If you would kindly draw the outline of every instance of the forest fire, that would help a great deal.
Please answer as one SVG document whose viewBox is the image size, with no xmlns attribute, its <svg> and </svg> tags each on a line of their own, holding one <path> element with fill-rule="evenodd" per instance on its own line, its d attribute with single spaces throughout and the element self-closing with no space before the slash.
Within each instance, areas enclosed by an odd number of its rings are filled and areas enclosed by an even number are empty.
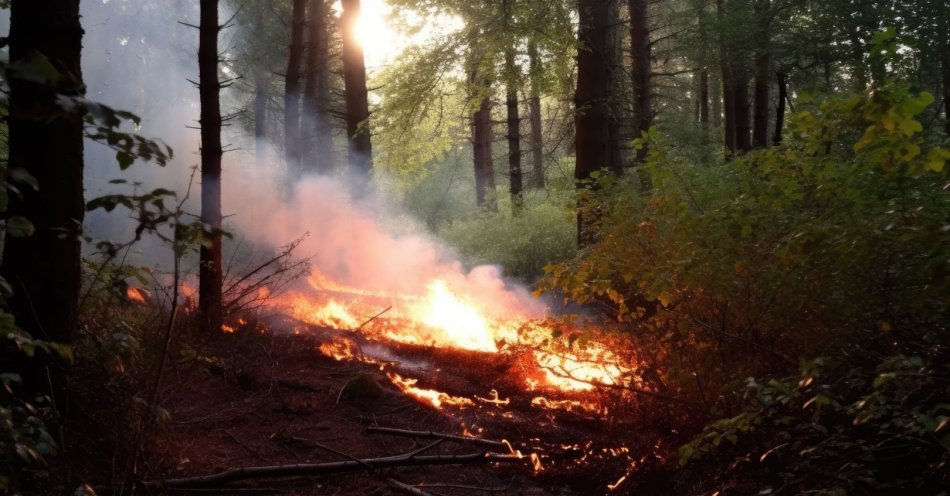
<svg viewBox="0 0 950 496">
<path fill-rule="evenodd" d="M 486 310 L 486 305 L 467 296 L 463 289 L 453 288 L 446 279 L 435 278 L 427 284 L 423 294 L 388 293 L 347 287 L 318 272 L 308 279 L 313 292 L 295 291 L 284 296 L 276 303 L 295 318 L 309 324 L 345 331 L 356 331 L 360 338 L 488 353 L 522 353 L 537 372 L 527 372 L 522 379 L 525 390 L 552 390 L 566 392 L 589 392 L 597 386 L 621 387 L 635 368 L 625 363 L 603 343 L 587 337 L 584 344 L 567 348 L 550 344 L 558 334 L 555 329 L 509 302 L 498 303 L 504 312 Z M 389 371 L 389 379 L 406 394 L 423 400 L 438 408 L 445 405 L 465 407 L 473 405 L 473 400 L 415 387 L 416 382 Z M 321 353 L 338 360 L 367 360 L 349 339 L 337 339 L 319 346 Z M 542 408 L 596 412 L 601 410 L 593 403 L 570 400 L 546 400 L 542 398 L 534 406 Z M 508 404 L 495 393 L 483 403 Z"/>
</svg>

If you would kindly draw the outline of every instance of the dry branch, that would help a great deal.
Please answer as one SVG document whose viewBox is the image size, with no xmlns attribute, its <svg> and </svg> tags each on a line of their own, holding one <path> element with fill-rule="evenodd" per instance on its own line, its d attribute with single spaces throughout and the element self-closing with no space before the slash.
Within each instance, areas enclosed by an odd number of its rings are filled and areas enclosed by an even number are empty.
<svg viewBox="0 0 950 496">
<path fill-rule="evenodd" d="M 215 474 L 146 482 L 145 487 L 151 489 L 218 486 L 244 480 L 255 479 L 334 474 L 366 470 L 368 466 L 376 469 L 401 466 L 476 464 L 522 460 L 523 458 L 516 455 L 493 453 L 471 453 L 459 455 L 447 455 L 415 456 L 411 454 L 377 458 L 362 459 L 358 461 L 350 460 L 333 462 L 246 467 L 225 470 Z"/>
<path fill-rule="evenodd" d="M 441 433 L 430 431 L 415 431 L 402 429 L 372 426 L 365 429 L 365 433 L 396 435 L 396 436 L 411 437 L 433 439 L 442 439 L 468 443 L 485 446 L 510 450 L 511 446 L 507 443 L 500 441 L 464 436 Z"/>
<path fill-rule="evenodd" d="M 387 481 L 393 488 L 401 492 L 418 496 L 434 496 L 433 493 L 428 492 L 418 488 L 401 482 L 392 478 L 388 478 Z"/>
</svg>

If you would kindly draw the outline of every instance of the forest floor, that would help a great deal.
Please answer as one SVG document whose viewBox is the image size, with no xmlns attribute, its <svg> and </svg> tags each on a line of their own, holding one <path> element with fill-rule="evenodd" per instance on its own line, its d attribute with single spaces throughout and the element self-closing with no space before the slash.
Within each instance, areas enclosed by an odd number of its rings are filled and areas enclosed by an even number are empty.
<svg viewBox="0 0 950 496">
<path fill-rule="evenodd" d="M 221 487 L 219 494 L 231 494 L 235 488 L 278 494 L 404 494 L 412 490 L 398 485 L 418 486 L 419 494 L 453 495 L 484 494 L 515 495 L 605 494 L 618 481 L 656 452 L 652 443 L 630 446 L 631 428 L 603 411 L 539 407 L 537 392 L 524 390 L 520 357 L 389 343 L 362 343 L 361 349 L 375 357 L 370 361 L 339 361 L 320 352 L 320 345 L 339 339 L 340 331 L 297 327 L 297 333 L 247 331 L 218 335 L 200 344 L 181 345 L 179 356 L 188 357 L 170 365 L 163 382 L 162 405 L 171 415 L 148 452 L 141 476 L 152 481 L 206 475 L 243 467 L 333 462 L 400 455 L 422 450 L 419 455 L 458 455 L 490 451 L 509 455 L 518 449 L 525 458 L 496 463 L 408 466 L 330 475 L 256 479 Z M 432 446 L 434 440 L 366 432 L 371 426 L 472 436 L 510 442 L 513 448 L 488 447 L 447 439 Z M 403 393 L 388 376 L 393 373 L 420 380 L 415 386 L 443 391 L 441 408 Z M 626 494 L 630 489 L 621 484 L 613 494 Z M 466 400 L 464 405 L 450 406 L 451 400 Z M 571 401 L 551 395 L 549 401 Z"/>
</svg>

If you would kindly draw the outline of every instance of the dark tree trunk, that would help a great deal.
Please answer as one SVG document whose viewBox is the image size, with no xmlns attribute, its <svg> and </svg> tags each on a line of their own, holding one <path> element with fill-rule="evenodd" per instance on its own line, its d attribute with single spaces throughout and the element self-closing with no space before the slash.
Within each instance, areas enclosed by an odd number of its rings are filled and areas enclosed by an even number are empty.
<svg viewBox="0 0 950 496">
<path fill-rule="evenodd" d="M 620 17 L 620 0 L 609 0 L 608 19 L 606 25 L 608 30 L 606 52 L 609 79 L 607 92 L 609 101 L 607 105 L 608 113 L 608 160 L 605 166 L 615 175 L 619 177 L 624 174 L 624 150 L 622 132 L 622 128 L 625 123 L 624 102 L 622 96 L 626 76 L 623 64 L 623 42 L 622 23 Z"/>
<path fill-rule="evenodd" d="M 540 97 L 541 93 L 540 88 L 541 67 L 540 59 L 536 45 L 530 41 L 528 48 L 530 68 L 530 93 L 529 104 L 531 135 L 532 172 L 530 184 L 533 188 L 544 189 L 545 183 L 543 160 L 543 144 L 541 108 Z"/>
<path fill-rule="evenodd" d="M 506 77 L 507 136 L 510 191 L 513 215 L 519 215 L 523 207 L 523 194 L 520 137 L 520 127 L 519 104 L 515 61 L 513 48 L 509 47 L 506 51 L 505 55 Z"/>
<path fill-rule="evenodd" d="M 357 37 L 356 24 L 360 14 L 360 0 L 342 0 L 343 13 L 340 20 L 343 40 L 343 61 L 345 92 L 348 156 L 351 184 L 356 197 L 365 196 L 369 191 L 369 181 L 372 168 L 372 150 L 368 122 L 370 115 L 369 109 L 363 49 Z"/>
<path fill-rule="evenodd" d="M 9 93 L 8 140 L 10 169 L 21 168 L 29 172 L 38 182 L 38 190 L 19 183 L 20 195 L 10 194 L 8 213 L 31 220 L 35 230 L 31 237 L 6 236 L 1 274 L 15 292 L 8 304 L 18 326 L 34 338 L 69 343 L 76 330 L 78 297 L 81 277 L 79 237 L 84 217 L 83 181 L 83 112 L 64 109 L 57 101 L 58 95 L 81 97 L 85 94 L 80 63 L 82 34 L 79 12 L 79 0 L 40 2 L 33 0 L 14 0 L 10 7 L 9 59 L 11 64 L 28 64 L 38 55 L 46 57 L 60 75 L 57 79 L 46 83 L 17 77 L 17 73 L 8 73 Z M 29 360 L 16 352 L 8 364 L 22 375 L 22 397 L 31 398 L 35 394 L 50 394 L 59 408 L 65 405 L 65 381 L 60 367 L 52 365 L 47 372 L 43 357 Z M 7 361 L 0 346 L 0 360 Z"/>
<path fill-rule="evenodd" d="M 770 65 L 769 38 L 771 33 L 768 24 L 768 20 L 770 4 L 770 0 L 755 0 L 755 12 L 756 28 L 760 34 L 755 50 L 754 60 L 755 70 L 754 78 L 753 115 L 753 146 L 757 148 L 763 148 L 768 146 L 769 93 Z"/>
<path fill-rule="evenodd" d="M 222 247 L 221 228 L 222 224 L 221 203 L 221 168 L 222 148 L 221 144 L 220 83 L 218 77 L 218 5 L 217 0 L 201 0 L 200 9 L 199 50 L 198 49 L 201 143 L 201 220 L 209 236 L 200 248 L 199 291 L 199 318 L 207 330 L 220 330 L 223 321 L 222 308 Z"/>
<path fill-rule="evenodd" d="M 260 166 L 265 164 L 267 157 L 267 114 L 266 116 L 269 93 L 266 79 L 260 71 L 255 71 L 255 98 L 253 103 L 254 121 L 256 162 Z"/>
<path fill-rule="evenodd" d="M 787 94 L 787 87 L 786 74 L 783 72 L 777 72 L 778 96 L 778 102 L 776 111 L 775 130 L 774 128 L 773 144 L 777 145 L 781 144 L 783 137 L 784 116 L 786 108 Z"/>
<path fill-rule="evenodd" d="M 333 168 L 332 126 L 329 112 L 330 100 L 329 40 L 328 23 L 329 10 L 326 0 L 309 0 L 308 44 L 307 55 L 307 71 L 304 92 L 304 117 L 302 121 L 303 128 L 302 159 L 306 164 L 308 170 L 320 174 L 329 174 Z"/>
<path fill-rule="evenodd" d="M 575 178 L 578 188 L 586 188 L 592 173 L 608 166 L 609 154 L 609 87 L 608 20 L 611 0 L 578 0 L 579 18 L 578 33 L 580 44 L 577 57 L 578 68 L 575 95 Z M 595 241 L 599 216 L 582 199 L 578 205 L 578 242 L 582 247 Z"/>
<path fill-rule="evenodd" d="M 722 89 L 722 81 L 720 76 L 714 71 L 706 71 L 710 78 L 709 85 L 710 90 L 709 94 L 710 108 L 710 124 L 712 128 L 717 129 L 721 128 L 723 124 L 723 103 L 721 98 L 723 93 Z"/>
<path fill-rule="evenodd" d="M 727 151 L 734 154 L 737 150 L 736 141 L 736 111 L 734 102 L 732 65 L 727 57 L 729 50 L 723 28 L 724 24 L 725 9 L 724 0 L 716 0 L 716 9 L 719 26 L 719 52 L 723 114 L 724 120 L 723 124 L 724 144 Z"/>
<path fill-rule="evenodd" d="M 293 175 L 297 175 L 300 167 L 300 149 L 301 145 L 300 122 L 301 90 L 301 61 L 303 53 L 303 37 L 306 20 L 306 0 L 293 0 L 291 26 L 291 37 L 288 54 L 288 59 L 285 77 L 284 111 L 285 153 L 288 171 Z"/>
<path fill-rule="evenodd" d="M 945 117 L 945 130 L 946 134 L 950 135 L 950 47 L 944 51 L 942 63 L 942 81 L 944 101 Z"/>
<path fill-rule="evenodd" d="M 709 74 L 707 69 L 701 69 L 699 76 L 699 122 L 708 128 L 709 120 L 710 105 L 709 82 Z"/>
<path fill-rule="evenodd" d="M 737 75 L 733 81 L 733 103 L 735 114 L 734 118 L 735 122 L 735 145 L 741 151 L 747 151 L 752 148 L 751 137 L 751 126 L 752 128 L 749 95 L 749 84 L 747 72 L 741 69 L 734 72 Z"/>
<path fill-rule="evenodd" d="M 651 69 L 651 45 L 649 33 L 647 6 L 647 0 L 628 0 L 628 6 L 630 14 L 630 27 L 632 62 L 632 77 L 634 100 L 634 121 L 636 132 L 638 137 L 649 130 L 653 120 L 652 102 Z M 644 147 L 638 151 L 637 156 L 638 161 L 643 161 L 648 150 Z"/>
<path fill-rule="evenodd" d="M 486 96 L 480 95 L 481 100 L 477 110 L 472 117 L 472 132 L 473 158 L 475 178 L 476 202 L 478 207 L 494 211 L 497 207 L 494 200 L 495 184 L 492 157 L 492 131 L 490 99 Z M 472 76 L 473 84 L 478 84 L 479 80 L 486 87 L 490 87 L 490 82 L 482 79 L 477 73 Z"/>
</svg>

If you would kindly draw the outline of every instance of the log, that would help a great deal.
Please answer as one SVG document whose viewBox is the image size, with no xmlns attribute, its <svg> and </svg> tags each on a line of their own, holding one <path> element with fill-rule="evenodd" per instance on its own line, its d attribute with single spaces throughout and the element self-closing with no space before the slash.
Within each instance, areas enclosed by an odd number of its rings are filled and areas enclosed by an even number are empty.
<svg viewBox="0 0 950 496">
<path fill-rule="evenodd" d="M 442 439 L 498 448 L 502 448 L 511 451 L 512 447 L 509 443 L 493 440 L 428 431 L 415 431 L 395 428 L 381 427 L 369 427 L 363 432 L 375 434 L 384 434 L 400 436 L 433 439 Z"/>
<path fill-rule="evenodd" d="M 369 467 L 376 469 L 400 466 L 479 464 L 495 462 L 507 462 L 525 459 L 516 455 L 495 453 L 473 453 L 457 455 L 442 455 L 416 456 L 412 453 L 396 456 L 332 462 L 265 466 L 257 466 L 228 469 L 215 474 L 145 482 L 145 488 L 152 489 L 218 486 L 244 480 L 254 479 L 320 475 L 343 473 L 365 470 Z"/>
</svg>

